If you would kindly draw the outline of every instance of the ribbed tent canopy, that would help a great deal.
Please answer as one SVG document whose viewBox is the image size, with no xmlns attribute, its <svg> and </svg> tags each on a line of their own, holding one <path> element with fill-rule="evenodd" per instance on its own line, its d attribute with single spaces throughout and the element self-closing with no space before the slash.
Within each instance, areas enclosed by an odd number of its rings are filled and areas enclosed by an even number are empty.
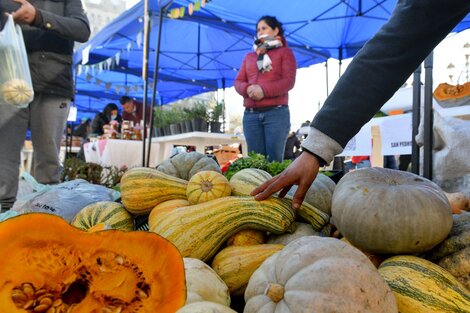
<svg viewBox="0 0 470 313">
<path fill-rule="evenodd" d="M 292 0 L 288 1 L 274 0 L 269 1 L 237 0 L 212 0 L 191 15 L 187 12 L 191 0 L 164 0 L 150 2 L 151 28 L 149 62 L 149 78 L 153 77 L 160 9 L 164 7 L 163 21 L 158 75 L 157 96 L 157 103 L 164 104 L 200 93 L 233 85 L 233 80 L 245 54 L 251 50 L 256 23 L 261 15 L 274 15 L 283 23 L 289 45 L 294 51 L 299 67 L 305 67 L 324 61 L 329 58 L 342 59 L 353 57 L 369 38 L 386 22 L 398 0 L 328 0 L 314 1 Z M 139 98 L 143 98 L 142 64 L 143 54 L 144 2 L 141 1 L 112 22 L 86 44 L 81 46 L 74 56 L 74 63 L 77 69 L 77 94 L 116 99 L 125 94 Z M 172 9 L 185 7 L 185 13 L 182 18 L 172 19 L 168 16 Z M 470 27 L 470 16 L 467 16 L 453 31 L 460 31 Z"/>
</svg>

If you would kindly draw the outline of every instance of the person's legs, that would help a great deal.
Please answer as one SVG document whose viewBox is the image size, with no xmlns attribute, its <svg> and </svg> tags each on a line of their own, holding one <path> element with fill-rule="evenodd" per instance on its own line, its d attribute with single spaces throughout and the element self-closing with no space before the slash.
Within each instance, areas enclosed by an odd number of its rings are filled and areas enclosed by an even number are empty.
<svg viewBox="0 0 470 313">
<path fill-rule="evenodd" d="M 60 145 L 66 125 L 69 109 L 70 99 L 60 96 L 40 94 L 38 97 L 38 101 L 34 101 L 30 106 L 31 114 L 30 124 L 32 140 L 34 149 L 34 175 L 37 181 L 44 184 L 54 184 L 60 182 L 60 176 L 62 168 L 60 162 L 59 156 L 60 150 Z"/>
<path fill-rule="evenodd" d="M 266 112 L 262 113 L 264 116 L 263 120 L 264 132 L 264 137 L 266 153 L 269 161 L 276 161 L 281 162 L 283 161 L 285 146 L 290 129 L 290 112 L 288 106 L 280 106 Z"/>
<path fill-rule="evenodd" d="M 29 108 L 19 109 L 11 105 L 0 105 L 0 202 L 2 210 L 10 208 L 15 200 L 18 191 L 19 175 L 19 169 L 21 157 L 21 150 L 24 144 L 28 125 L 29 113 Z"/>
<path fill-rule="evenodd" d="M 258 153 L 266 156 L 265 142 L 264 141 L 265 135 L 263 125 L 263 113 L 259 113 L 255 112 L 245 111 L 243 118 L 243 126 L 244 134 L 247 144 L 248 149 L 247 153 L 254 152 Z"/>
</svg>

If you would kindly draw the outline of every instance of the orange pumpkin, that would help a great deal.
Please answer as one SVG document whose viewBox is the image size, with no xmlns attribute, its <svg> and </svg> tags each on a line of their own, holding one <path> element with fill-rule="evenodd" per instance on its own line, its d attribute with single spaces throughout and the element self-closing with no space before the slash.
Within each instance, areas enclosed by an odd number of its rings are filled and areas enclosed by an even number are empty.
<svg viewBox="0 0 470 313">
<path fill-rule="evenodd" d="M 0 312 L 16 313 L 35 312 L 63 312 L 92 313 L 110 312 L 173 313 L 184 305 L 186 293 L 183 259 L 176 248 L 168 241 L 155 234 L 144 232 L 127 232 L 112 230 L 90 233 L 82 231 L 70 225 L 60 217 L 42 213 L 31 213 L 17 216 L 0 223 Z"/>
</svg>

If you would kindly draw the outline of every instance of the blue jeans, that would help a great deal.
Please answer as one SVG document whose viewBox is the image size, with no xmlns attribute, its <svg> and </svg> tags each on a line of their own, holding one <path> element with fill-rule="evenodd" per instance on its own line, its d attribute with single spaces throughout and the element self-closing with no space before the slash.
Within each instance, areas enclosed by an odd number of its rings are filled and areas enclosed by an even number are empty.
<svg viewBox="0 0 470 313">
<path fill-rule="evenodd" d="M 290 129 L 290 112 L 288 106 L 284 105 L 285 106 L 278 106 L 266 111 L 255 111 L 245 110 L 243 121 L 244 134 L 247 142 L 248 152 L 255 152 L 267 156 L 268 160 L 282 162 L 283 160 L 285 145 Z"/>
</svg>

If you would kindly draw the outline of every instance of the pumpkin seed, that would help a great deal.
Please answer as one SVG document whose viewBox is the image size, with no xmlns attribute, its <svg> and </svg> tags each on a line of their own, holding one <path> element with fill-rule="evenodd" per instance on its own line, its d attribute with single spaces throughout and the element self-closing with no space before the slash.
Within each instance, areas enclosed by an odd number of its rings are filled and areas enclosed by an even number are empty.
<svg viewBox="0 0 470 313">
<path fill-rule="evenodd" d="M 47 313 L 56 313 L 56 309 L 54 307 L 50 307 L 46 312 Z"/>
<path fill-rule="evenodd" d="M 51 305 L 40 304 L 36 306 L 33 311 L 36 312 L 45 312 L 50 306 Z"/>
<path fill-rule="evenodd" d="M 26 295 L 22 290 L 18 289 L 13 289 L 12 294 L 12 299 L 15 304 L 22 306 L 26 303 L 28 299 Z"/>
<path fill-rule="evenodd" d="M 53 302 L 52 306 L 55 307 L 61 306 L 63 303 L 61 299 L 59 299 L 61 298 L 57 299 Z"/>
<path fill-rule="evenodd" d="M 35 302 L 35 300 L 30 300 L 24 304 L 22 308 L 24 309 L 28 309 L 33 307 Z"/>
<path fill-rule="evenodd" d="M 24 283 L 23 286 L 23 291 L 29 299 L 33 298 L 35 293 L 34 288 L 31 284 L 27 283 Z"/>
</svg>

